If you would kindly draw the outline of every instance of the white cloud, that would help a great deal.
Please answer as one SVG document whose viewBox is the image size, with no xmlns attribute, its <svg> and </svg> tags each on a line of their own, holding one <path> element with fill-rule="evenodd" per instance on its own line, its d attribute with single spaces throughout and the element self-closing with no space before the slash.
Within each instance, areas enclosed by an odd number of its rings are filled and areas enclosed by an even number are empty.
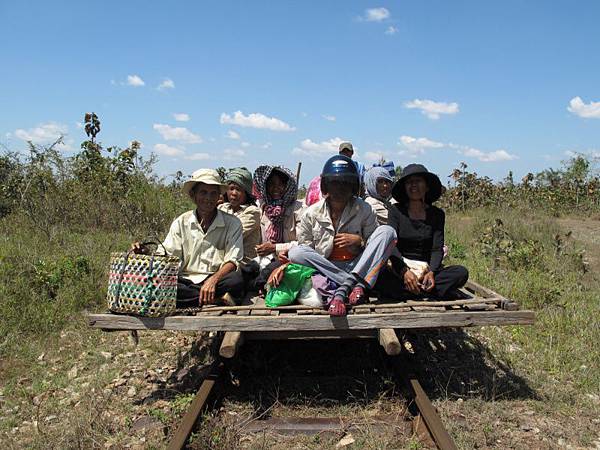
<svg viewBox="0 0 600 450">
<path fill-rule="evenodd" d="M 272 147 L 272 143 L 270 142 L 268 142 L 262 145 L 263 150 L 264 149 L 268 149 Z"/>
<path fill-rule="evenodd" d="M 301 141 L 300 146 L 293 149 L 292 152 L 295 154 L 301 154 L 310 156 L 333 155 L 338 153 L 339 144 L 346 141 L 338 137 L 336 137 L 327 141 L 323 141 L 319 143 L 314 142 L 310 139 L 305 139 Z"/>
<path fill-rule="evenodd" d="M 174 140 L 184 142 L 190 144 L 199 143 L 203 142 L 201 137 L 191 132 L 185 127 L 172 127 L 168 125 L 164 124 L 153 124 L 153 128 L 160 133 L 164 140 Z"/>
<path fill-rule="evenodd" d="M 238 140 L 240 139 L 240 135 L 236 132 L 232 130 L 229 130 L 227 134 L 227 137 L 234 140 Z"/>
<path fill-rule="evenodd" d="M 485 152 L 475 148 L 467 147 L 460 151 L 463 155 L 475 158 L 483 162 L 497 162 L 514 160 L 518 158 L 516 155 L 510 154 L 504 150 L 498 150 L 489 152 Z"/>
<path fill-rule="evenodd" d="M 181 122 L 187 122 L 190 120 L 190 116 L 186 113 L 174 113 L 172 114 L 175 120 Z"/>
<path fill-rule="evenodd" d="M 399 30 L 397 27 L 393 26 L 388 26 L 388 27 L 385 32 L 386 35 L 392 35 L 396 34 Z"/>
<path fill-rule="evenodd" d="M 250 147 L 251 144 L 248 142 L 242 142 L 240 145 L 245 148 Z"/>
<path fill-rule="evenodd" d="M 245 151 L 241 149 L 225 149 L 223 152 L 225 161 L 226 160 L 233 160 L 238 159 L 244 156 L 245 156 Z"/>
<path fill-rule="evenodd" d="M 154 151 L 157 153 L 162 155 L 175 157 L 178 156 L 182 156 L 185 154 L 184 150 L 179 148 L 167 145 L 167 144 L 160 143 L 154 145 Z"/>
<path fill-rule="evenodd" d="M 564 154 L 570 158 L 574 158 L 580 156 L 587 156 L 593 158 L 600 158 L 600 150 L 593 149 L 589 149 L 588 151 L 582 152 L 570 150 L 565 151 Z"/>
<path fill-rule="evenodd" d="M 62 136 L 66 136 L 68 132 L 68 128 L 67 125 L 54 122 L 41 123 L 36 127 L 28 129 L 18 129 L 13 132 L 15 137 L 24 141 L 39 145 L 45 145 L 52 144 L 58 140 Z M 64 151 L 68 151 L 72 150 L 72 140 L 58 144 L 55 148 Z"/>
<path fill-rule="evenodd" d="M 332 115 L 324 115 L 322 116 L 325 120 L 334 122 L 336 121 L 336 117 Z"/>
<path fill-rule="evenodd" d="M 285 122 L 274 117 L 268 117 L 260 113 L 252 113 L 246 116 L 240 111 L 236 111 L 232 116 L 222 112 L 220 119 L 220 124 L 229 124 L 252 128 L 265 129 L 269 129 L 275 131 L 293 131 L 296 129 Z"/>
<path fill-rule="evenodd" d="M 175 88 L 175 85 L 172 79 L 166 78 L 161 82 L 157 88 L 158 90 L 173 89 Z"/>
<path fill-rule="evenodd" d="M 183 159 L 194 161 L 199 161 L 212 159 L 211 155 L 207 153 L 192 153 L 194 154 L 186 155 Z"/>
<path fill-rule="evenodd" d="M 373 8 L 365 10 L 365 14 L 364 15 L 363 20 L 371 22 L 380 22 L 387 19 L 391 16 L 389 10 L 383 7 Z"/>
<path fill-rule="evenodd" d="M 403 146 L 406 150 L 400 152 L 400 154 L 413 156 L 420 155 L 424 154 L 427 150 L 432 149 L 436 149 L 443 148 L 445 144 L 431 140 L 425 137 L 416 138 L 411 136 L 404 135 L 400 137 L 400 141 L 398 144 Z"/>
<path fill-rule="evenodd" d="M 365 160 L 369 161 L 376 162 L 380 161 L 385 156 L 381 153 L 368 151 L 368 152 L 365 153 Z"/>
<path fill-rule="evenodd" d="M 438 149 L 447 148 L 455 150 L 462 155 L 475 158 L 483 162 L 495 162 L 508 161 L 518 159 L 516 155 L 508 153 L 507 151 L 502 149 L 494 151 L 487 152 L 468 146 L 451 143 L 445 143 L 434 141 L 424 137 L 420 138 L 416 138 L 409 136 L 401 136 L 398 144 L 404 146 L 406 150 L 398 152 L 402 155 L 415 156 L 421 156 L 427 151 L 433 149 Z"/>
<path fill-rule="evenodd" d="M 137 75 L 128 75 L 127 78 L 126 84 L 130 86 L 139 87 L 144 86 L 145 82 Z"/>
<path fill-rule="evenodd" d="M 441 114 L 447 114 L 452 115 L 459 112 L 459 107 L 458 103 L 452 102 L 454 103 L 437 102 L 430 100 L 425 100 L 415 99 L 404 104 L 405 107 L 409 109 L 420 109 L 422 113 L 432 120 L 438 120 Z"/>
<path fill-rule="evenodd" d="M 600 102 L 591 102 L 586 105 L 579 96 L 572 98 L 567 109 L 572 113 L 580 117 L 585 118 L 600 118 Z"/>
</svg>

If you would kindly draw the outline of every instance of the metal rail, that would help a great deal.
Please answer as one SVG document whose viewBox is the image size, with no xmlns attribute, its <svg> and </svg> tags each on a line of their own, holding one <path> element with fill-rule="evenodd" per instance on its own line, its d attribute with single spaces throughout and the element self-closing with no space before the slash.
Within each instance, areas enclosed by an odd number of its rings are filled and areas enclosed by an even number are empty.
<svg viewBox="0 0 600 450">
<path fill-rule="evenodd" d="M 415 363 L 407 352 L 403 351 L 399 356 L 388 356 L 392 371 L 405 386 L 406 391 L 416 410 L 412 411 L 413 421 L 413 431 L 426 445 L 434 444 L 439 450 L 456 450 L 457 447 L 445 427 L 435 408 L 426 394 L 416 376 L 407 370 Z M 224 371 L 224 363 L 218 358 L 213 364 L 206 379 L 202 383 L 193 401 L 168 445 L 168 450 L 179 450 L 183 448 L 201 412 L 206 408 L 208 399 L 219 378 Z M 247 431 L 263 431 L 267 428 L 287 434 L 301 432 L 324 432 L 331 431 L 340 426 L 339 419 L 315 418 L 281 418 L 271 420 L 261 426 L 247 429 Z"/>
</svg>

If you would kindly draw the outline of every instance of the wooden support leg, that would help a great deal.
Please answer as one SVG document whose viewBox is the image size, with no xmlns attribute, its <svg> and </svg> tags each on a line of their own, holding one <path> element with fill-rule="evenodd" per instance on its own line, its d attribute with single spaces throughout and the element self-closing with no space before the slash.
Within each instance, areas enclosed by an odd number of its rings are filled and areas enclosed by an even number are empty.
<svg viewBox="0 0 600 450">
<path fill-rule="evenodd" d="M 219 350 L 219 355 L 224 358 L 233 358 L 235 355 L 239 347 L 243 344 L 244 340 L 244 336 L 242 332 L 236 331 L 230 331 L 225 333 L 224 337 Z"/>
<path fill-rule="evenodd" d="M 399 340 L 396 334 L 394 329 L 378 329 L 378 340 L 380 344 L 388 355 L 393 356 L 400 354 L 402 348 Z"/>
</svg>

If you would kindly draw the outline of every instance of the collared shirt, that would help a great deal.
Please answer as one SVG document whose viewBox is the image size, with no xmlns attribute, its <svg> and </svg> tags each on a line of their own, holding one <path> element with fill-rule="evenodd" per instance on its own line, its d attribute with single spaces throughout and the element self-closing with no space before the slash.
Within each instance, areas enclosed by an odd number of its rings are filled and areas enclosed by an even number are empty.
<svg viewBox="0 0 600 450">
<path fill-rule="evenodd" d="M 283 226 L 283 243 L 276 243 L 275 245 L 277 254 L 288 249 L 297 244 L 297 228 L 299 225 L 302 215 L 305 210 L 301 201 L 295 201 L 293 204 L 287 207 L 284 213 Z M 261 208 L 261 212 L 260 223 L 263 243 L 268 242 L 266 236 L 266 232 L 271 223 L 264 211 L 264 203 Z"/>
<path fill-rule="evenodd" d="M 372 208 L 377 217 L 377 222 L 378 220 L 379 225 L 384 225 L 388 224 L 388 219 L 389 211 L 388 207 L 385 202 L 370 196 L 366 196 L 365 200 Z M 396 200 L 391 197 L 388 203 L 390 205 L 396 204 Z"/>
<path fill-rule="evenodd" d="M 332 221 L 326 199 L 321 200 L 308 208 L 303 215 L 298 231 L 298 244 L 309 246 L 328 259 L 332 251 L 334 238 L 337 233 L 349 233 L 361 236 L 366 242 L 378 225 L 376 217 L 370 205 L 360 198 L 353 198 L 347 204 L 341 216 L 336 231 Z"/>
<path fill-rule="evenodd" d="M 238 267 L 243 255 L 242 224 L 238 218 L 218 210 L 216 215 L 205 234 L 198 220 L 195 211 L 189 211 L 181 215 L 173 221 L 163 245 L 169 254 L 179 257 L 181 261 L 180 276 L 190 279 L 193 283 L 200 283 L 216 272 L 227 262 L 231 262 Z"/>
<path fill-rule="evenodd" d="M 256 205 L 250 204 L 240 205 L 240 209 L 235 213 L 230 203 L 225 203 L 218 206 L 219 209 L 240 219 L 242 225 L 243 233 L 244 260 L 252 259 L 257 256 L 256 247 L 261 241 L 260 214 L 260 210 Z"/>
</svg>

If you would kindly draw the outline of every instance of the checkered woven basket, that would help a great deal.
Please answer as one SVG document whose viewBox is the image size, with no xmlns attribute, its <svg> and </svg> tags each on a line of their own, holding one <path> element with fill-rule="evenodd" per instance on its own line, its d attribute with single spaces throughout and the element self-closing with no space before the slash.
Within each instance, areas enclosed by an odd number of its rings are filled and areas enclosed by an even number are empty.
<svg viewBox="0 0 600 450">
<path fill-rule="evenodd" d="M 119 313 L 130 314 L 148 317 L 161 317 L 174 313 L 176 306 L 177 278 L 179 266 L 179 258 L 171 256 L 135 254 L 131 252 L 112 253 L 111 256 L 107 300 L 109 310 Z"/>
</svg>

